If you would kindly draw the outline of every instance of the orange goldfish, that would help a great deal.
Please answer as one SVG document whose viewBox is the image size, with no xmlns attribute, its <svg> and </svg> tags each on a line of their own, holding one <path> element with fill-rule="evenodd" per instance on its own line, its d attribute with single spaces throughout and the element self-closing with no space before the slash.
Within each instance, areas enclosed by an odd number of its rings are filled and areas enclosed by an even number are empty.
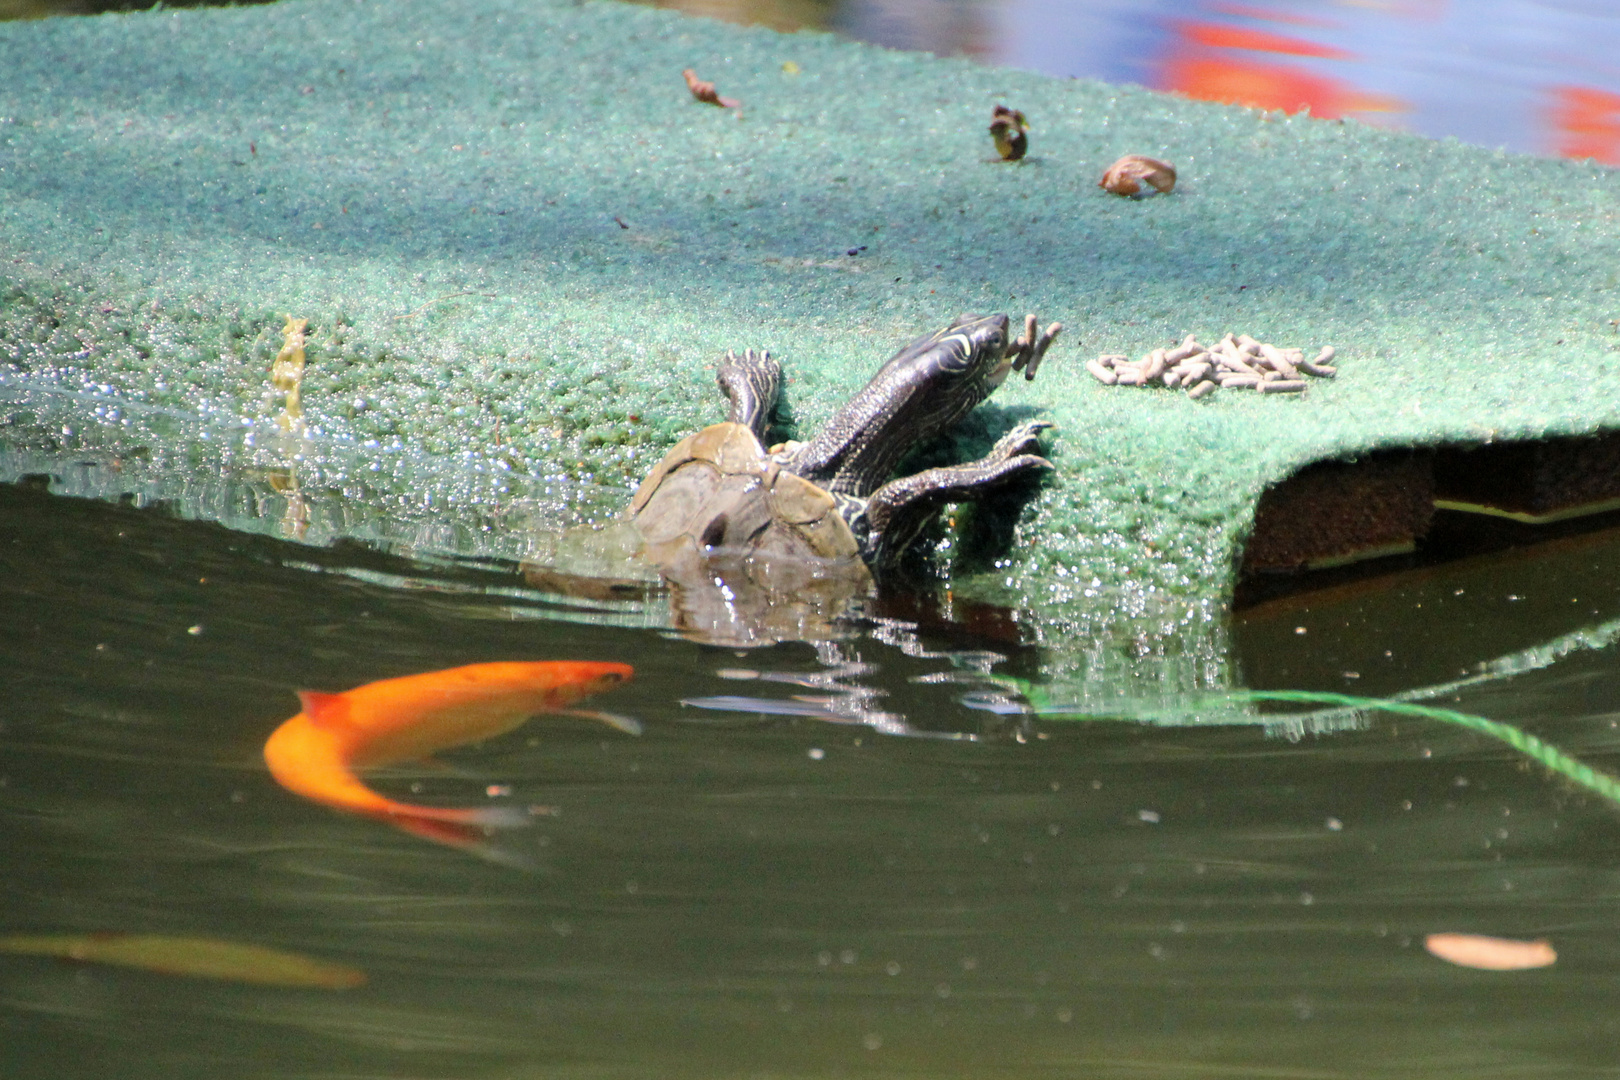
<svg viewBox="0 0 1620 1080">
<path fill-rule="evenodd" d="M 413 834 L 458 847 L 476 847 L 488 828 L 528 823 L 530 815 L 513 807 L 437 808 L 403 803 L 381 795 L 361 782 L 355 770 L 423 759 L 440 750 L 507 733 L 535 714 L 563 712 L 574 702 L 630 679 L 634 669 L 622 663 L 556 661 L 482 663 L 372 682 L 342 693 L 298 692 L 304 710 L 283 723 L 266 742 L 264 755 L 272 776 L 288 790 L 335 808 L 387 822 Z M 640 730 L 634 721 L 602 713 L 583 713 L 635 734 Z"/>
</svg>

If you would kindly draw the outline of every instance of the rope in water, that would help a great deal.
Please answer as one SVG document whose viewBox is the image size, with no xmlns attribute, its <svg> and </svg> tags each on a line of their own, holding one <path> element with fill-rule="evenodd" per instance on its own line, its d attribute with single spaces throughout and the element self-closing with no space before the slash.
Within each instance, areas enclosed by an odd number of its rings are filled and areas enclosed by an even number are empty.
<svg viewBox="0 0 1620 1080">
<path fill-rule="evenodd" d="M 1620 779 L 1588 765 L 1542 739 L 1511 724 L 1468 713 L 1392 699 L 1363 697 L 1330 692 L 1279 690 L 1233 690 L 1211 698 L 1208 702 L 1270 702 L 1327 705 L 1351 711 L 1378 711 L 1448 723 L 1499 740 L 1549 770 L 1620 807 Z M 1095 714 L 1070 712 L 1060 707 L 1043 706 L 1042 702 L 1049 699 L 1046 688 L 1021 680 L 1002 677 L 995 680 L 1005 686 L 1016 688 L 1034 707 L 1029 714 L 1045 720 L 1077 719 L 1094 720 L 1102 718 Z M 1166 713 L 1154 710 L 1124 717 L 1139 720 L 1163 719 Z M 1187 708 L 1175 711 L 1185 716 Z"/>
<path fill-rule="evenodd" d="M 1510 724 L 1459 711 L 1384 699 L 1359 697 L 1328 692 L 1243 690 L 1232 692 L 1231 697 L 1240 700 L 1336 705 L 1361 710 L 1380 711 L 1435 720 L 1451 724 L 1498 739 L 1543 766 L 1613 803 L 1620 805 L 1620 780 L 1588 765 L 1538 737 Z"/>
</svg>

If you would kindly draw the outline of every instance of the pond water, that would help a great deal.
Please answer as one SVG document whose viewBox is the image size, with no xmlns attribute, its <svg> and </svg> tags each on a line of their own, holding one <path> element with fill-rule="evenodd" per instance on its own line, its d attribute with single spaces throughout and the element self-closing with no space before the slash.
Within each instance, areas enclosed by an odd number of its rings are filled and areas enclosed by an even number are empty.
<svg viewBox="0 0 1620 1080">
<path fill-rule="evenodd" d="M 342 991 L 247 985 L 40 957 L 0 955 L 0 1077 L 401 1077 L 1589 1077 L 1612 1075 L 1620 1004 L 1620 815 L 1613 806 L 1482 735 L 1414 717 L 1377 717 L 1328 734 L 1283 737 L 1264 728 L 1013 717 L 970 707 L 977 671 L 1033 674 L 1036 650 L 952 624 L 924 631 L 894 619 L 854 624 L 846 641 L 735 652 L 658 631 L 604 626 L 526 589 L 513 566 L 421 564 L 356 546 L 313 547 L 103 502 L 51 496 L 27 484 L 0 487 L 0 601 L 9 633 L 0 657 L 0 833 L 4 932 L 157 932 L 274 946 L 363 970 L 367 985 Z M 1620 665 L 1603 627 L 1620 615 L 1620 535 L 1599 532 L 1556 546 L 1483 558 L 1252 609 L 1230 625 L 1234 661 L 1247 686 L 1392 694 L 1461 679 L 1428 702 L 1518 725 L 1602 768 L 1620 766 Z M 625 660 L 637 679 L 592 703 L 642 722 L 639 737 L 575 717 L 539 718 L 513 734 L 375 777 L 377 788 L 420 803 L 546 805 L 559 810 L 496 841 L 532 869 L 493 862 L 303 801 L 272 782 L 260 757 L 265 737 L 299 708 L 294 694 L 488 659 Z M 1426 954 L 1424 935 L 1447 930 L 1550 940 L 1558 963 L 1517 973 L 1467 970 Z M 759 710 L 832 693 L 855 707 L 803 717 Z M 730 695 L 770 700 L 728 711 L 682 703 Z"/>
<path fill-rule="evenodd" d="M 886 46 L 968 56 L 1059 77 L 1084 77 L 1140 85 L 1197 98 L 1330 117 L 1348 116 L 1373 124 L 1488 146 L 1620 164 L 1620 10 L 1607 0 L 1252 0 L 746 0 L 649 0 L 665 6 L 743 23 L 762 23 L 782 29 L 823 28 Z M 1039 118 L 1030 117 L 1038 140 Z"/>
</svg>

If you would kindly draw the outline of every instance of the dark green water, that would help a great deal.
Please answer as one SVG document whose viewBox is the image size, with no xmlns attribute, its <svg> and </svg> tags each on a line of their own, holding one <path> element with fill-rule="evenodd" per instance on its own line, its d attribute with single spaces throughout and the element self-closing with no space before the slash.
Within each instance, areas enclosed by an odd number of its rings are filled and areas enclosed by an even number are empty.
<svg viewBox="0 0 1620 1080">
<path fill-rule="evenodd" d="M 962 705 L 963 683 L 924 680 L 987 648 L 1009 657 L 997 670 L 1029 674 L 1039 658 L 1003 642 L 882 631 L 845 642 L 840 658 L 797 644 L 739 655 L 663 635 L 570 621 L 497 567 L 432 570 L 356 550 L 318 550 L 129 509 L 1 487 L 0 932 L 117 930 L 202 935 L 283 947 L 365 969 L 369 985 L 345 992 L 250 987 L 28 957 L 0 956 L 0 1078 L 95 1078 L 1500 1077 L 1613 1077 L 1620 1017 L 1620 813 L 1478 736 L 1406 718 L 1289 742 L 1253 726 L 1202 728 L 1046 721 L 1024 726 Z M 274 785 L 260 763 L 263 739 L 298 707 L 293 693 L 487 659 L 599 658 L 633 662 L 638 679 L 599 702 L 646 725 L 638 738 L 573 718 L 541 718 L 511 737 L 447 754 L 452 771 L 395 773 L 377 786 L 422 802 L 477 803 L 490 783 L 562 812 L 501 841 L 542 868 L 527 874 L 303 802 Z M 1598 537 L 1532 557 L 1501 558 L 1250 614 L 1231 633 L 1250 685 L 1393 694 L 1617 613 L 1620 540 Z M 1620 769 L 1620 672 L 1613 647 L 1594 647 L 1435 702 L 1522 725 L 1603 768 Z M 875 726 L 692 709 L 682 699 L 737 693 L 784 698 L 804 687 L 721 678 L 730 667 L 817 677 L 833 659 L 850 664 L 845 700 L 950 739 L 882 734 Z M 1551 939 L 1560 961 L 1541 971 L 1490 974 L 1447 966 L 1422 951 L 1422 934 L 1452 930 Z"/>
</svg>

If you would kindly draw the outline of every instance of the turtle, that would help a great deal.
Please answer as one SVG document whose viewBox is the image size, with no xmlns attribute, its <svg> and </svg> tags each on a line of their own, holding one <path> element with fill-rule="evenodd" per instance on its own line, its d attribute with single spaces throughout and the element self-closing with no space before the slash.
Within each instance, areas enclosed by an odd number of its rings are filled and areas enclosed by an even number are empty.
<svg viewBox="0 0 1620 1080">
<path fill-rule="evenodd" d="M 718 385 L 729 403 L 728 418 L 682 440 L 653 468 L 632 498 L 627 517 L 641 539 L 641 556 L 678 589 L 685 578 L 713 582 L 712 564 L 718 559 L 773 594 L 800 594 L 810 583 L 831 581 L 841 593 L 870 590 L 873 574 L 893 568 L 943 505 L 969 500 L 1053 466 L 1039 454 L 1038 435 L 1052 424 L 1038 419 L 1015 425 L 981 459 L 895 478 L 893 472 L 908 452 L 955 425 L 1017 369 L 1031 380 L 1062 326 L 1054 322 L 1039 334 L 1035 315 L 1026 316 L 1023 335 L 1012 340 L 1007 314 L 963 314 L 944 328 L 905 345 L 811 440 L 766 447 L 764 439 L 783 382 L 780 364 L 766 351 L 728 352 L 718 368 Z"/>
</svg>

